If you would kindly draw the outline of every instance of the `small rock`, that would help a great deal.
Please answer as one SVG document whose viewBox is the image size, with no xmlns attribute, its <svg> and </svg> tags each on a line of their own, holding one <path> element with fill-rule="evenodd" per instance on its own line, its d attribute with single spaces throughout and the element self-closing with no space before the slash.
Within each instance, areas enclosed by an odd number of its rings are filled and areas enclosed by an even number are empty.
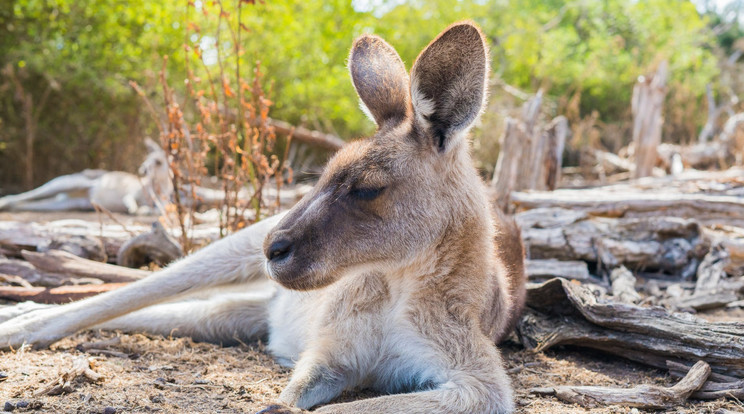
<svg viewBox="0 0 744 414">
<path fill-rule="evenodd" d="M 16 402 L 16 407 L 21 409 L 29 407 L 30 403 L 27 401 L 23 400 Z"/>
<path fill-rule="evenodd" d="M 159 395 L 151 395 L 149 398 L 151 402 L 156 403 L 162 403 L 165 401 L 163 395 L 161 394 L 157 394 Z"/>
<path fill-rule="evenodd" d="M 9 401 L 6 401 L 4 405 L 4 411 L 9 412 L 14 411 L 16 407 L 15 406 L 14 404 Z"/>
<path fill-rule="evenodd" d="M 0 371 L 0 382 L 7 380 L 9 376 L 8 375 L 6 372 Z"/>
<path fill-rule="evenodd" d="M 117 410 L 116 408 L 112 407 L 105 407 L 103 413 L 104 414 L 116 414 Z"/>
</svg>

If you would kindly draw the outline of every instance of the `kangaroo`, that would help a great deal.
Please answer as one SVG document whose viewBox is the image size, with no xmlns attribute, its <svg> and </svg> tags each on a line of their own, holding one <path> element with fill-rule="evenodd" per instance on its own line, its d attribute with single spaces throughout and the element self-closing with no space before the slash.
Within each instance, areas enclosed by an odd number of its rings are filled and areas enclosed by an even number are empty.
<svg viewBox="0 0 744 414">
<path fill-rule="evenodd" d="M 118 171 L 86 170 L 82 172 L 58 177 L 35 189 L 19 194 L 0 197 L 0 210 L 51 211 L 61 211 L 76 210 L 91 211 L 98 205 L 112 212 L 135 214 L 151 213 L 154 202 L 169 201 L 173 191 L 168 162 L 166 154 L 161 147 L 149 138 L 144 141 L 148 151 L 148 155 L 139 170 L 142 179 L 133 174 Z"/>
<path fill-rule="evenodd" d="M 84 328 L 98 328 L 180 335 L 225 344 L 268 336 L 267 350 L 282 364 L 295 367 L 291 379 L 276 403 L 261 413 L 300 413 L 331 401 L 345 390 L 368 386 L 388 395 L 345 403 L 319 406 L 315 413 L 508 413 L 514 410 L 511 386 L 496 345 L 510 332 L 524 306 L 524 254 L 517 224 L 491 209 L 485 186 L 473 165 L 466 134 L 484 107 L 488 70 L 487 47 L 479 27 L 468 21 L 448 27 L 419 54 L 409 75 L 394 48 L 377 36 L 363 35 L 354 42 L 349 59 L 350 75 L 364 108 L 379 128 L 372 137 L 349 143 L 330 160 L 314 189 L 288 212 L 264 220 L 212 244 L 154 274 L 126 287 L 73 303 L 34 310 L 12 308 L 0 317 L 0 347 L 18 347 L 25 343 L 43 347 Z M 203 291 L 222 288 L 222 292 L 205 297 Z"/>
</svg>

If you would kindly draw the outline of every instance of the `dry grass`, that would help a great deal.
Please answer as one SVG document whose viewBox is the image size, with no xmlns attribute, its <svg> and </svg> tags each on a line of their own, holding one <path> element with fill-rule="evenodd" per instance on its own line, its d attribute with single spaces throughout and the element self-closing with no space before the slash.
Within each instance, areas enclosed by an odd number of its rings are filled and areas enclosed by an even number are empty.
<svg viewBox="0 0 744 414">
<path fill-rule="evenodd" d="M 213 344 L 195 343 L 188 339 L 119 334 L 122 343 L 106 348 L 127 354 L 130 358 L 98 356 L 95 370 L 106 378 L 98 384 L 79 380 L 74 383 L 72 393 L 55 396 L 33 397 L 34 391 L 55 380 L 80 352 L 75 347 L 80 343 L 105 340 L 117 334 L 109 332 L 87 332 L 63 340 L 50 350 L 5 353 L 0 360 L 0 370 L 8 374 L 8 379 L 0 384 L 0 403 L 26 401 L 40 412 L 104 412 L 107 406 L 115 408 L 117 412 L 212 413 L 255 412 L 275 400 L 288 381 L 291 371 L 275 364 L 260 342 L 233 347 L 221 347 Z M 540 397 L 529 394 L 529 388 L 563 384 L 629 387 L 641 384 L 657 384 L 668 385 L 674 382 L 662 372 L 621 360 L 581 350 L 566 349 L 537 354 L 524 350 L 516 344 L 507 344 L 503 349 L 507 367 L 512 373 L 520 413 L 629 413 L 628 407 L 613 406 L 590 410 L 562 403 L 551 397 Z M 711 402 L 693 402 L 670 411 L 677 413 L 712 413 L 721 408 L 737 411 L 744 411 L 744 405 L 734 401 L 719 400 Z M 375 394 L 364 391 L 345 395 L 342 400 L 370 397 Z"/>
</svg>

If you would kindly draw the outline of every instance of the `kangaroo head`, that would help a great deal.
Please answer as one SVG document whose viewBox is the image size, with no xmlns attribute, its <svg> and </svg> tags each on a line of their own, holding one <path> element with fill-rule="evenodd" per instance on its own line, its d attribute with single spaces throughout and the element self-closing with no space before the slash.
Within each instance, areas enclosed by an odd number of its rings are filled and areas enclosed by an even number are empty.
<svg viewBox="0 0 744 414">
<path fill-rule="evenodd" d="M 168 200 L 172 194 L 173 188 L 171 178 L 171 169 L 170 171 L 168 156 L 161 146 L 149 138 L 145 138 L 145 145 L 148 151 L 148 155 L 139 168 L 139 174 L 143 176 L 146 186 L 150 187 L 157 196 L 162 200 Z"/>
<path fill-rule="evenodd" d="M 365 35 L 354 41 L 349 60 L 349 70 L 363 108 L 379 127 L 376 134 L 369 138 L 349 143 L 330 160 L 313 191 L 305 196 L 277 225 L 263 243 L 270 277 L 289 288 L 304 290 L 323 287 L 349 273 L 374 270 L 388 271 L 405 266 L 428 249 L 435 248 L 449 229 L 488 212 L 488 204 L 479 178 L 470 158 L 466 133 L 482 110 L 486 98 L 487 48 L 480 30 L 471 22 L 453 24 L 431 42 L 418 56 L 409 76 L 401 59 L 393 48 L 378 36 Z"/>
</svg>

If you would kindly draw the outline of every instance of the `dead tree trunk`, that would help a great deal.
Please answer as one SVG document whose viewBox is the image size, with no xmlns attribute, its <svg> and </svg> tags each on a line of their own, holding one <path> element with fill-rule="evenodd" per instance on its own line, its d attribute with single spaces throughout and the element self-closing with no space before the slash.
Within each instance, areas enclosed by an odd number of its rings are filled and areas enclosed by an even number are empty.
<svg viewBox="0 0 744 414">
<path fill-rule="evenodd" d="M 664 61 L 659 66 L 655 74 L 650 78 L 640 77 L 633 90 L 632 102 L 633 124 L 633 140 L 635 147 L 636 167 L 634 177 L 638 178 L 651 175 L 657 156 L 657 147 L 660 143 L 663 120 L 662 110 L 666 91 L 665 87 L 668 73 L 668 64 Z"/>
<path fill-rule="evenodd" d="M 528 189 L 553 190 L 557 185 L 560 175 L 562 155 L 568 130 L 568 124 L 566 118 L 561 116 L 557 117 L 546 127 L 538 126 L 538 117 L 542 100 L 541 90 L 531 99 L 524 104 L 521 119 L 507 118 L 505 131 L 501 138 L 500 149 L 492 185 L 496 202 L 502 209 L 506 209 L 511 192 Z"/>
</svg>

